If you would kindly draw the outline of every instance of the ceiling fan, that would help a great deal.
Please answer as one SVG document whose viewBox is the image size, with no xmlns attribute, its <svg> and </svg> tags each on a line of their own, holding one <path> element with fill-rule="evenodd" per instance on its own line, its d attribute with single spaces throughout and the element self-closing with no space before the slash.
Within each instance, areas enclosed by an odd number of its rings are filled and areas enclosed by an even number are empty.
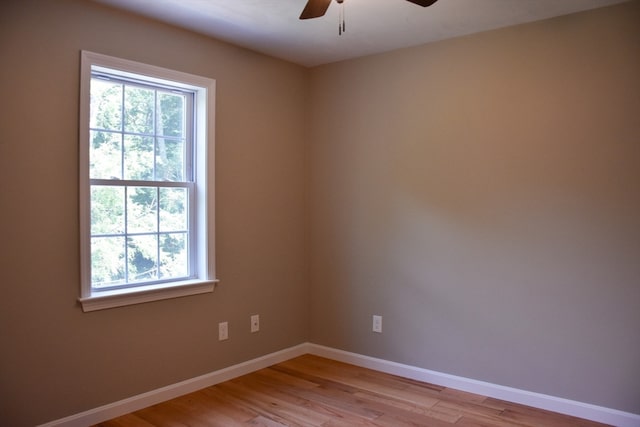
<svg viewBox="0 0 640 427">
<path fill-rule="evenodd" d="M 302 12 L 299 19 L 303 20 L 315 18 L 323 16 L 326 12 L 332 0 L 308 0 L 306 5 Z M 438 0 L 406 0 L 412 3 L 425 7 L 430 6 Z M 345 0 L 336 0 L 337 3 L 342 4 Z"/>
</svg>

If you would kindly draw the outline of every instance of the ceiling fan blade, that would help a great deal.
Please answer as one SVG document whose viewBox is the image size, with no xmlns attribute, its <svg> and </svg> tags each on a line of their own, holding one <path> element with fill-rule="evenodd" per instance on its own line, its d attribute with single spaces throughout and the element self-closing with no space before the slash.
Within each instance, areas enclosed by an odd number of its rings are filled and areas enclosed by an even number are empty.
<svg viewBox="0 0 640 427">
<path fill-rule="evenodd" d="M 299 18 L 300 20 L 315 18 L 323 16 L 326 12 L 332 0 L 308 0 L 306 5 Z"/>
<path fill-rule="evenodd" d="M 415 4 L 425 7 L 427 7 L 431 5 L 437 1 L 438 0 L 406 0 L 408 1 Z"/>
</svg>

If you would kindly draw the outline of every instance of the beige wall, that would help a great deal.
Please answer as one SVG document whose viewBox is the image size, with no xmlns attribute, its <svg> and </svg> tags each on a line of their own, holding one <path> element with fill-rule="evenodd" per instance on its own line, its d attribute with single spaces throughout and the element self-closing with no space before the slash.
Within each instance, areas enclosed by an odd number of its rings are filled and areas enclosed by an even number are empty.
<svg viewBox="0 0 640 427">
<path fill-rule="evenodd" d="M 181 30 L 79 0 L 36 1 L 12 0 L 0 4 L 0 266 L 0 425 L 25 426 L 60 418 L 304 342 L 308 336 L 308 280 L 305 235 L 304 138 L 308 87 L 308 70 Z M 79 62 L 81 48 L 217 79 L 216 181 L 218 273 L 222 283 L 215 293 L 83 314 L 76 301 L 79 294 L 78 177 L 78 124 Z M 230 341 L 217 342 L 217 322 L 229 321 Z M 261 314 L 261 333 L 249 334 L 249 315 Z"/>
<path fill-rule="evenodd" d="M 316 68 L 311 71 L 311 124 L 310 178 L 312 313 L 311 338 L 312 342 L 457 375 L 633 412 L 640 413 L 640 27 L 640 1 L 628 4 Z M 371 333 L 371 315 L 383 315 L 383 335 Z"/>
<path fill-rule="evenodd" d="M 56 419 L 275 351 L 307 340 L 431 369 L 640 413 L 640 334 L 640 226 L 640 147 L 639 32 L 640 2 L 308 70 L 165 25 L 80 0 L 11 0 L 0 5 L 0 237 L 0 425 L 23 426 Z M 77 178 L 79 51 L 85 49 L 217 79 L 216 179 L 218 272 L 223 284 L 214 293 L 84 314 L 75 302 L 79 291 Z M 230 341 L 216 341 L 216 323 L 230 321 Z M 384 334 L 371 334 L 371 314 L 384 315 Z M 260 312 L 262 332 L 249 335 L 248 316 Z"/>
</svg>

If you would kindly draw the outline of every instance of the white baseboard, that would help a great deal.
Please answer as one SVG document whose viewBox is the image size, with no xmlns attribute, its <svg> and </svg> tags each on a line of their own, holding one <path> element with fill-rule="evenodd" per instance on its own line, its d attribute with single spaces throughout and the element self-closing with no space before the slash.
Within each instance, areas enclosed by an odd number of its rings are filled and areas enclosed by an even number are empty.
<svg viewBox="0 0 640 427">
<path fill-rule="evenodd" d="M 564 414 L 619 427 L 640 427 L 640 415 L 571 400 L 494 384 L 416 367 L 313 344 L 308 344 L 308 353 L 343 362 L 399 376 L 450 388 L 491 397 Z"/>
<path fill-rule="evenodd" d="M 308 353 L 412 379 L 496 398 L 621 427 L 640 427 L 640 415 L 532 392 L 447 374 L 327 347 L 309 343 L 305 343 L 187 380 L 57 420 L 42 425 L 39 427 L 87 427 L 168 400 L 211 386 Z"/>
<path fill-rule="evenodd" d="M 67 417 L 44 424 L 38 427 L 86 427 L 148 407 L 213 385 L 217 384 L 308 353 L 308 344 L 305 343 L 216 371 L 138 395 Z"/>
</svg>

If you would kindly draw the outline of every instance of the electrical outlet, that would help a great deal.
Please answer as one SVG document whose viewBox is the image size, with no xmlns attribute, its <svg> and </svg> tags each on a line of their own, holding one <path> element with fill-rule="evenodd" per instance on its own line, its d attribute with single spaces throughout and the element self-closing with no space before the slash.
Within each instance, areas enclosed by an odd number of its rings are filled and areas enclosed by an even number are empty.
<svg viewBox="0 0 640 427">
<path fill-rule="evenodd" d="M 373 315 L 373 323 L 372 328 L 373 332 L 380 333 L 382 333 L 382 316 L 378 315 Z"/>
<path fill-rule="evenodd" d="M 252 315 L 250 319 L 250 329 L 251 333 L 254 333 L 259 331 L 260 327 L 259 315 L 255 314 L 257 315 Z"/>
<path fill-rule="evenodd" d="M 222 322 L 218 324 L 218 335 L 219 341 L 226 340 L 228 339 L 228 322 Z"/>
</svg>

